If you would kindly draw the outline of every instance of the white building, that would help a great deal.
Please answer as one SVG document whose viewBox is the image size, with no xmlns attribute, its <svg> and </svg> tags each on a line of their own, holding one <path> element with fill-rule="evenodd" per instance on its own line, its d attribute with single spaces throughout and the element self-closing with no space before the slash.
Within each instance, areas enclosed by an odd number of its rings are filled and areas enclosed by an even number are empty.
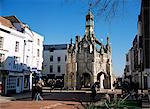
<svg viewBox="0 0 150 109">
<path fill-rule="evenodd" d="M 67 52 L 67 44 L 58 44 L 56 45 L 44 45 L 43 62 L 43 67 L 42 74 L 43 76 L 47 76 L 50 79 L 55 79 L 59 78 L 63 79 L 66 72 L 66 68 Z"/>
<path fill-rule="evenodd" d="M 5 94 L 13 93 L 19 93 L 23 91 L 30 90 L 32 87 L 32 71 L 41 71 L 42 69 L 42 64 L 43 60 L 42 56 L 43 48 L 43 37 L 36 33 L 30 30 L 28 26 L 24 24 L 20 21 L 14 16 L 8 16 L 6 17 L 0 17 L 0 79 L 2 88 L 2 92 Z"/>
</svg>

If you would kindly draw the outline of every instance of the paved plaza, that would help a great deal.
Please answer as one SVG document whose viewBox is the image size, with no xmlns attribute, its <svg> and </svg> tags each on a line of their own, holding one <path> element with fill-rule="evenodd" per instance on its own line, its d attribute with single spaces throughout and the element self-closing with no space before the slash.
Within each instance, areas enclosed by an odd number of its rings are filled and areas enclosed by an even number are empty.
<svg viewBox="0 0 150 109">
<path fill-rule="evenodd" d="M 91 100 L 90 95 L 90 91 L 76 91 L 58 90 L 53 90 L 50 92 L 44 92 L 43 95 L 44 100 L 42 101 L 32 101 L 31 96 L 31 92 L 27 92 L 19 94 L 15 94 L 8 97 L 2 96 L 0 96 L 0 109 L 83 109 L 80 102 L 85 103 L 90 102 Z M 104 91 L 99 91 L 97 94 L 96 98 L 97 102 L 99 99 L 100 101 L 103 96 L 104 98 Z M 142 106 L 143 108 L 141 109 L 150 109 L 150 105 L 147 101 L 143 101 Z M 112 93 L 111 91 L 107 91 L 107 92 Z"/>
<path fill-rule="evenodd" d="M 79 103 L 78 102 L 64 101 L 50 101 L 44 100 L 46 101 L 11 101 L 3 103 L 0 103 L 0 109 L 78 109 L 78 108 L 82 109 Z"/>
</svg>

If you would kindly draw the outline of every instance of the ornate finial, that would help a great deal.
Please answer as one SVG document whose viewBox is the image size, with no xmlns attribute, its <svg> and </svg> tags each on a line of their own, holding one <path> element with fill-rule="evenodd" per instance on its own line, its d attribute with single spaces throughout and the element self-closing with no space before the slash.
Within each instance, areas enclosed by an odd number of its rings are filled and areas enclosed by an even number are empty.
<svg viewBox="0 0 150 109">
<path fill-rule="evenodd" d="M 91 11 L 92 4 L 90 2 L 89 5 L 89 11 Z"/>
<path fill-rule="evenodd" d="M 111 43 L 109 41 L 109 33 L 107 33 L 107 44 Z"/>
<path fill-rule="evenodd" d="M 107 42 L 106 47 L 109 52 L 111 52 L 110 42 L 109 33 L 107 33 Z"/>
<path fill-rule="evenodd" d="M 70 41 L 70 42 L 72 46 L 72 37 Z"/>
</svg>

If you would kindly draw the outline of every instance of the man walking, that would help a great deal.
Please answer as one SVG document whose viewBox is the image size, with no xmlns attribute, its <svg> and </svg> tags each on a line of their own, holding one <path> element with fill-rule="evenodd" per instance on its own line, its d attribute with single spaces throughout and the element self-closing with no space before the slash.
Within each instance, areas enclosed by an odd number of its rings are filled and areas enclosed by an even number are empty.
<svg viewBox="0 0 150 109">
<path fill-rule="evenodd" d="M 91 87 L 91 95 L 93 102 L 95 100 L 96 94 L 96 83 L 94 83 Z"/>
</svg>

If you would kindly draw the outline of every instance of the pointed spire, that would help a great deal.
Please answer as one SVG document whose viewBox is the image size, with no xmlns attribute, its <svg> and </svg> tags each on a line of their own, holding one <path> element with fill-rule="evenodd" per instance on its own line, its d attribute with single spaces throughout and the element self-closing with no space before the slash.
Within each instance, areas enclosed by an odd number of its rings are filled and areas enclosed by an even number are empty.
<svg viewBox="0 0 150 109">
<path fill-rule="evenodd" d="M 110 52 L 111 52 L 111 48 L 110 43 L 109 33 L 107 33 L 107 40 L 106 49 Z"/>
<path fill-rule="evenodd" d="M 92 4 L 90 2 L 89 5 L 88 14 L 86 15 L 89 15 L 93 17 L 94 17 L 92 13 Z"/>
<path fill-rule="evenodd" d="M 109 33 L 107 33 L 107 45 L 110 45 L 110 42 Z"/>
<path fill-rule="evenodd" d="M 100 52 L 102 55 L 104 52 L 104 45 L 101 45 Z"/>
<path fill-rule="evenodd" d="M 71 46 L 72 44 L 72 37 L 70 40 Z"/>
<path fill-rule="evenodd" d="M 92 4 L 89 4 L 89 8 L 88 12 L 86 16 L 86 26 L 85 35 L 85 39 L 91 41 L 94 36 L 94 16 L 91 11 L 92 7 Z"/>
</svg>

